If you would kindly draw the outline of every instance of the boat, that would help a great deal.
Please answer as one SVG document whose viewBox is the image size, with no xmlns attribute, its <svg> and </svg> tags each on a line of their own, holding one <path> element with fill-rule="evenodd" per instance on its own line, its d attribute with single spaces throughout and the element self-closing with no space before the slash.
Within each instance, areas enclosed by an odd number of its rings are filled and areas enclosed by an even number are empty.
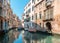
<svg viewBox="0 0 60 43">
<path fill-rule="evenodd" d="M 29 28 L 28 31 L 31 32 L 35 32 L 38 31 L 34 28 Z"/>
</svg>

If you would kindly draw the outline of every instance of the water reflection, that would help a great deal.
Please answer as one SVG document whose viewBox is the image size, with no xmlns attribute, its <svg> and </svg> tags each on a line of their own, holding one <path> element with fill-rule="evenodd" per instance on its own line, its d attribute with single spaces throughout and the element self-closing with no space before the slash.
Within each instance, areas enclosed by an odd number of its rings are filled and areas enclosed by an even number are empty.
<svg viewBox="0 0 60 43">
<path fill-rule="evenodd" d="M 4 35 L 1 35 L 0 38 L 0 43 L 13 43 L 15 39 L 17 39 L 20 33 L 21 32 L 19 32 L 15 30 L 12 30 L 10 31 Z"/>
<path fill-rule="evenodd" d="M 22 42 L 27 43 L 60 43 L 60 38 L 59 40 L 60 37 L 56 36 L 51 35 L 53 34 L 41 33 L 31 33 L 27 31 L 25 31 L 23 35 L 23 39 L 24 41 Z M 58 38 L 57 39 L 57 37 L 58 37 Z"/>
<path fill-rule="evenodd" d="M 60 35 L 55 35 L 44 33 L 39 32 L 37 33 L 31 33 L 27 31 L 20 31 L 16 30 L 12 30 L 10 31 L 4 35 L 0 35 L 0 43 L 60 43 Z"/>
<path fill-rule="evenodd" d="M 15 43 L 23 43 L 22 38 L 22 34 L 20 34 L 18 38 L 13 42 Z"/>
</svg>

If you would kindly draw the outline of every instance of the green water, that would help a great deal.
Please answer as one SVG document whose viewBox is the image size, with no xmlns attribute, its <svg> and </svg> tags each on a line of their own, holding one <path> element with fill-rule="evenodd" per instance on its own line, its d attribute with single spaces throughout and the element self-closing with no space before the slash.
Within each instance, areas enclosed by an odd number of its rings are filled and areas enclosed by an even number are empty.
<svg viewBox="0 0 60 43">
<path fill-rule="evenodd" d="M 60 36 L 58 35 L 54 35 L 43 33 L 35 33 L 25 32 L 24 36 L 25 42 L 29 43 L 28 42 L 28 38 L 29 40 L 29 42 L 32 43 L 60 43 Z"/>
<path fill-rule="evenodd" d="M 10 31 L 4 35 L 2 36 L 0 36 L 0 43 L 60 43 L 60 35 L 54 35 L 45 33 L 37 32 L 38 33 L 33 33 L 26 31 L 21 31 L 15 30 L 17 31 L 14 30 L 12 30 Z"/>
</svg>

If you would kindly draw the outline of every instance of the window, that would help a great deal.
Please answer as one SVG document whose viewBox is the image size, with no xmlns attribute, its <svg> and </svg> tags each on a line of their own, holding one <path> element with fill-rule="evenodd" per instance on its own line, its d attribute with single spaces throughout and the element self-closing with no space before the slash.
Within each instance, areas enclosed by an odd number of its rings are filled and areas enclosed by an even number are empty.
<svg viewBox="0 0 60 43">
<path fill-rule="evenodd" d="M 34 1 L 36 0 L 32 0 L 32 3 L 36 2 Z"/>
<path fill-rule="evenodd" d="M 50 11 L 50 18 L 53 18 L 53 8 L 51 8 Z"/>
<path fill-rule="evenodd" d="M 41 18 L 41 13 L 40 15 L 40 20 Z"/>
<path fill-rule="evenodd" d="M 31 9 L 28 9 L 28 13 L 32 12 L 31 11 Z"/>
<path fill-rule="evenodd" d="M 39 15 L 40 19 L 42 18 L 41 15 L 41 11 Z"/>
<path fill-rule="evenodd" d="M 27 15 L 27 12 L 26 13 Z"/>
<path fill-rule="evenodd" d="M 37 20 L 37 12 L 36 14 L 35 17 L 36 15 L 35 19 Z"/>
<path fill-rule="evenodd" d="M 33 21 L 33 17 L 32 15 L 32 19 Z"/>
<path fill-rule="evenodd" d="M 44 13 L 45 19 L 48 19 L 49 18 L 48 14 L 49 14 L 47 9 Z"/>
<path fill-rule="evenodd" d="M 32 8 L 32 12 L 34 9 L 34 5 Z"/>
<path fill-rule="evenodd" d="M 43 13 L 45 13 L 44 16 L 45 14 L 45 19 L 49 19 L 53 18 L 53 7 L 48 9 Z"/>
<path fill-rule="evenodd" d="M 28 8 L 31 4 L 30 2 L 28 5 Z"/>
</svg>

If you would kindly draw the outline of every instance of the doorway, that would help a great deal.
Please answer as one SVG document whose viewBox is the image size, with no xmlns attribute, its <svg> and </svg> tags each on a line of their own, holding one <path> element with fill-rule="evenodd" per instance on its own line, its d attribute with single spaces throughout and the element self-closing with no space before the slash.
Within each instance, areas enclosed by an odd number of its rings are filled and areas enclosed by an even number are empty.
<svg viewBox="0 0 60 43">
<path fill-rule="evenodd" d="M 52 29 L 51 23 L 49 21 L 48 23 L 47 21 L 46 26 L 48 30 L 49 31 L 53 30 Z"/>
</svg>

